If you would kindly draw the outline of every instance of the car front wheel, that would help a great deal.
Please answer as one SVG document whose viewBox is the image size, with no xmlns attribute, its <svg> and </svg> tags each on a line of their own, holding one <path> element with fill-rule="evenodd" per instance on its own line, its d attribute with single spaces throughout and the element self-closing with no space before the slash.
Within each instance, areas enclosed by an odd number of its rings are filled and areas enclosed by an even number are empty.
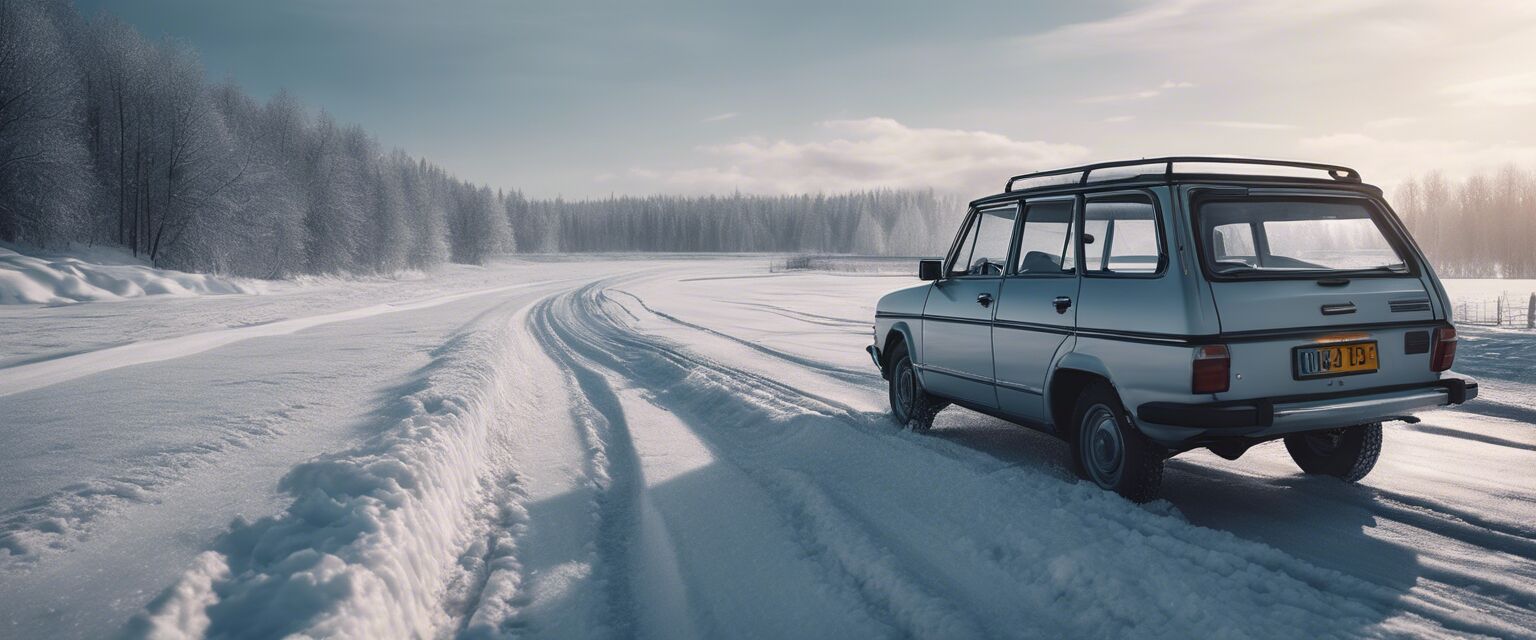
<svg viewBox="0 0 1536 640">
<path fill-rule="evenodd" d="M 1161 483 L 1166 452 L 1134 428 L 1115 391 L 1110 385 L 1101 382 L 1090 384 L 1079 397 L 1074 412 L 1075 436 L 1072 441 L 1075 466 L 1079 474 L 1104 489 L 1113 491 L 1134 502 L 1146 502 L 1156 498 Z"/>
<path fill-rule="evenodd" d="M 1373 468 L 1379 456 L 1382 440 L 1382 423 L 1372 423 L 1366 425 L 1292 435 L 1284 438 L 1284 444 L 1290 455 L 1304 473 L 1333 476 L 1348 482 L 1356 482 L 1364 478 Z"/>
<path fill-rule="evenodd" d="M 919 432 L 929 430 L 936 415 L 948 404 L 926 393 L 917 375 L 916 370 L 908 354 L 906 345 L 902 343 L 894 347 L 890 355 L 891 371 L 889 378 L 889 397 L 893 418 L 898 424 Z"/>
</svg>

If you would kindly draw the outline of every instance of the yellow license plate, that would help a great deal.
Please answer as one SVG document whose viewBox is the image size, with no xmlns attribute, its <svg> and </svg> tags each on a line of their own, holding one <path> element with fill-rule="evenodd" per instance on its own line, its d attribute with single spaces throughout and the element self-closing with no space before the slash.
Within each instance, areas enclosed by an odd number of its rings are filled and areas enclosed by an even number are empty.
<svg viewBox="0 0 1536 640">
<path fill-rule="evenodd" d="M 1348 375 L 1374 372 L 1378 370 L 1377 341 L 1361 341 L 1348 343 L 1298 347 L 1293 349 L 1293 365 L 1294 377 L 1298 379 Z"/>
</svg>

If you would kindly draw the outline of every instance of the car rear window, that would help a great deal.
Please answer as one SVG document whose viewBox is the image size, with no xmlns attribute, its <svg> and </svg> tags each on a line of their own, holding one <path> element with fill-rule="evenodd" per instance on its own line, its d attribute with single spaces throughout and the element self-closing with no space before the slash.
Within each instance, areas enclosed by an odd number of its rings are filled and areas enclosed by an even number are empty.
<svg viewBox="0 0 1536 640">
<path fill-rule="evenodd" d="M 1213 274 L 1237 277 L 1248 275 L 1293 275 L 1355 273 L 1408 274 L 1410 270 L 1401 250 L 1401 243 L 1391 229 L 1382 224 L 1374 208 L 1365 203 L 1299 198 L 1295 199 L 1246 199 L 1210 201 L 1200 205 L 1198 213 L 1204 260 Z"/>
</svg>

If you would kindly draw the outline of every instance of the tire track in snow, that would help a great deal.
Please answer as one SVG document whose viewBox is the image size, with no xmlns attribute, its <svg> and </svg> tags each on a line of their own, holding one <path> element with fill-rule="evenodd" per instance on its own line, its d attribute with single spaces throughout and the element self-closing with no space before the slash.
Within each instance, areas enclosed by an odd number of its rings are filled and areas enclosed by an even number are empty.
<svg viewBox="0 0 1536 640">
<path fill-rule="evenodd" d="M 1520 442 L 1482 433 L 1469 432 L 1462 430 L 1421 423 L 1400 424 L 1398 428 L 1440 436 L 1475 442 L 1525 451 L 1536 452 L 1536 444 Z"/>
<path fill-rule="evenodd" d="M 614 289 L 613 292 L 625 295 L 633 299 L 645 310 L 659 317 L 681 326 L 711 334 L 737 343 L 760 352 L 796 365 L 817 370 L 848 382 L 869 383 L 878 376 L 869 371 L 848 369 L 827 364 L 770 348 L 759 343 L 746 340 L 700 325 L 680 319 L 675 316 L 654 309 L 637 296 L 627 291 Z M 626 308 L 623 313 L 629 314 Z"/>
<path fill-rule="evenodd" d="M 1295 628 L 1327 629 L 1363 615 L 1377 615 L 1392 619 L 1389 626 L 1361 627 L 1356 633 L 1396 633 L 1384 629 L 1402 629 L 1405 622 L 1422 634 L 1433 628 L 1417 626 L 1427 622 L 1440 627 L 1438 634 L 1447 632 L 1517 636 L 1530 635 L 1502 620 L 1490 620 L 1461 616 L 1454 611 L 1456 603 L 1427 592 L 1418 598 L 1406 598 L 1390 589 L 1355 579 L 1329 569 L 1320 569 L 1262 545 L 1239 539 L 1228 533 L 1194 528 L 1186 524 L 1174 525 L 1159 517 L 1156 528 L 1180 532 L 1173 538 L 1148 540 L 1159 553 L 1175 552 L 1175 564 L 1188 563 L 1205 571 L 1220 570 L 1220 576 L 1246 584 L 1251 571 L 1257 570 L 1255 577 L 1272 572 L 1273 576 L 1248 586 L 1264 601 L 1282 595 L 1291 604 L 1269 603 L 1264 605 L 1276 619 L 1287 618 L 1308 623 Z M 585 290 L 570 294 L 583 301 L 585 307 L 575 314 L 592 325 L 605 325 L 600 329 L 592 329 L 600 334 L 600 344 L 593 347 L 607 352 L 609 363 L 643 386 L 651 386 L 665 405 L 669 396 L 683 394 L 696 381 L 691 374 L 680 380 L 661 380 L 634 362 L 643 359 L 637 355 L 649 352 L 669 365 L 720 374 L 723 379 L 707 381 L 714 384 L 694 384 L 692 390 L 702 398 L 682 399 L 682 407 L 699 407 L 708 397 L 719 403 L 729 403 L 735 397 L 753 395 L 758 376 L 685 354 L 666 345 L 659 339 L 652 340 L 635 336 L 601 308 L 601 297 Z M 1205 558 L 1183 540 L 1184 536 L 1208 545 L 1216 541 L 1217 558 L 1231 553 L 1254 564 L 1245 572 L 1232 573 L 1227 559 Z M 1296 614 L 1310 609 L 1294 608 L 1309 590 L 1321 599 L 1307 603 L 1320 614 L 1315 618 L 1295 618 Z M 1015 560 L 989 551 L 991 561 L 1007 565 L 1039 553 L 1032 550 Z M 1142 528 L 1137 518 L 1127 518 L 1125 524 L 1133 527 L 1133 535 L 1143 535 Z M 851 426 L 861 422 L 852 412 L 842 412 L 846 423 Z M 1069 619 L 1051 620 L 1072 628 L 1083 621 Z M 1100 516 L 1089 513 L 1073 516 L 1090 523 Z M 992 633 L 1018 633 L 1018 628 L 994 628 Z M 1135 616 L 1122 620 L 1130 628 L 1138 628 Z M 786 400 L 784 395 L 769 393 L 770 400 Z M 1094 494 L 1095 501 L 1119 502 Z M 1365 614 L 1361 607 L 1368 607 L 1380 613 Z M 768 381 L 770 388 L 792 391 Z M 1074 563 L 1093 562 L 1085 558 L 1076 558 Z M 1014 565 L 1027 572 L 1038 569 Z M 1201 624 L 1220 624 L 1207 618 Z M 1051 562 L 1052 572 L 1062 559 Z M 716 446 L 726 456 L 728 447 Z M 1294 595 L 1285 593 L 1287 589 L 1296 589 Z M 757 400 L 764 400 L 759 390 Z M 1321 613 L 1331 608 L 1333 613 Z"/>
<path fill-rule="evenodd" d="M 810 417 L 871 429 L 875 420 L 840 403 L 806 393 L 752 373 L 733 369 L 620 329 L 608 313 L 623 307 L 609 302 L 601 282 L 567 294 L 571 309 L 557 318 L 567 324 L 568 345 L 658 396 L 663 405 L 695 423 L 693 427 L 723 459 L 740 469 L 778 505 L 806 553 L 818 561 L 831 583 L 863 598 L 865 610 L 905 637 L 986 637 L 979 622 L 938 595 L 940 591 L 903 570 L 891 553 L 877 542 L 878 537 L 839 507 L 810 477 L 765 465 L 740 448 L 745 442 L 721 443 L 718 432 L 697 425 L 701 420 L 686 409 L 688 402 L 667 402 L 670 391 L 706 387 L 708 395 L 754 419 L 738 428 L 770 427 L 773 422 Z M 665 363 L 663 371 L 646 371 L 658 357 Z M 755 446 L 773 446 L 759 441 Z"/>
<path fill-rule="evenodd" d="M 729 300 L 722 300 L 722 302 L 738 306 L 764 310 L 775 315 L 811 324 L 832 327 L 853 327 L 862 330 L 866 329 L 872 324 L 868 321 L 855 320 L 811 313 L 765 303 Z"/>
<path fill-rule="evenodd" d="M 550 298 L 537 303 L 529 321 L 548 355 L 562 367 L 568 386 L 580 391 L 570 411 L 587 445 L 589 478 L 595 489 L 596 555 L 593 572 L 605 595 L 599 615 L 613 637 L 635 637 L 645 631 L 667 637 L 701 637 L 693 622 L 698 618 L 689 612 L 676 561 L 665 531 L 644 494 L 644 478 L 620 399 L 592 363 L 577 355 L 576 340 L 567 327 L 555 321 L 553 306 L 559 298 Z M 643 597 L 635 593 L 632 574 L 656 577 Z M 641 629 L 636 622 L 650 620 L 667 629 Z"/>
<path fill-rule="evenodd" d="M 1507 628 L 1501 630 L 1502 620 L 1533 619 L 1532 609 L 1536 607 L 1536 587 L 1518 576 L 1491 574 L 1486 566 L 1465 566 L 1444 562 L 1434 556 L 1417 557 L 1420 578 L 1429 581 L 1415 599 L 1404 599 L 1405 608 L 1442 622 L 1465 633 L 1532 636 L 1528 629 L 1525 634 L 1511 634 Z M 1322 491 L 1312 485 L 1287 487 L 1297 500 L 1332 504 L 1348 509 L 1357 509 L 1374 517 L 1375 527 L 1393 530 L 1392 538 L 1405 537 L 1410 541 L 1433 537 L 1442 538 L 1441 546 L 1457 546 L 1480 555 L 1492 552 L 1532 561 L 1533 542 L 1523 536 L 1503 531 L 1506 527 L 1484 528 L 1477 523 L 1480 519 L 1462 520 L 1458 515 L 1459 511 L 1371 486 L 1329 486 L 1330 490 Z M 1230 482 L 1235 475 L 1251 482 L 1267 482 L 1270 478 L 1262 474 L 1180 461 L 1175 468 L 1180 473 L 1201 477 L 1214 482 Z M 1481 610 L 1501 610 L 1500 622 L 1457 621 L 1455 611 L 1468 606 L 1468 600 Z"/>
</svg>

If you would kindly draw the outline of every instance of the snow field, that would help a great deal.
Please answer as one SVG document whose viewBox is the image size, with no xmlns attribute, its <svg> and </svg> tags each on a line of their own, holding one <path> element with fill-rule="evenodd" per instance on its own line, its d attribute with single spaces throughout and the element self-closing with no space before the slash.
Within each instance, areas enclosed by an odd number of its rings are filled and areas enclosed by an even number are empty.
<svg viewBox="0 0 1536 640">
<path fill-rule="evenodd" d="M 571 351 L 603 363 L 651 393 L 652 402 L 680 417 L 719 455 L 756 478 L 809 531 L 831 534 L 804 543 L 823 552 L 865 602 L 854 610 L 872 611 L 896 635 L 1010 635 L 1033 628 L 1045 635 L 1095 636 L 1130 631 L 1150 635 L 1221 635 L 1269 628 L 1318 636 L 1366 632 L 1390 615 L 1396 596 L 1332 571 L 1313 567 L 1269 548 L 1151 513 L 1081 485 L 1062 485 L 1055 476 L 1036 472 L 975 474 L 969 460 L 957 460 L 952 476 L 932 458 L 929 439 L 896 436 L 882 416 L 859 413 L 750 373 L 705 360 L 628 330 L 620 319 L 639 312 L 616 310 L 614 299 L 589 288 L 575 298 L 580 307 L 559 317 L 588 326 L 564 330 L 577 341 Z M 773 592 L 772 575 L 751 578 L 753 598 Z M 1102 531 L 1095 539 L 1081 540 L 1083 531 Z M 648 485 L 647 491 L 664 494 L 666 486 Z M 682 547 L 685 567 L 693 547 Z M 1130 576 L 1118 569 L 1137 566 Z"/>
<path fill-rule="evenodd" d="M 1527 523 L 1536 507 L 1524 486 L 1530 466 L 1531 414 L 1520 414 L 1520 422 L 1477 416 L 1486 405 L 1450 412 L 1432 412 L 1422 425 L 1395 425 L 1389 450 L 1369 484 L 1383 489 L 1344 487 L 1299 477 L 1279 445 L 1261 447 L 1241 461 L 1229 462 L 1198 451 L 1173 461 L 1169 497 L 1179 509 L 1199 514 L 1201 524 L 1240 533 L 1244 538 L 1270 543 L 1325 567 L 1338 567 L 1357 580 L 1342 581 L 1360 587 L 1384 622 L 1365 633 L 1471 633 L 1529 638 L 1536 613 L 1530 591 L 1536 582 L 1536 555 Z M 843 350 L 824 352 L 820 336 L 796 335 L 795 323 L 763 316 L 754 318 L 731 311 L 729 302 L 747 301 L 762 308 L 840 309 L 834 300 L 874 300 L 879 284 L 807 275 L 774 280 L 753 279 L 751 287 L 690 289 L 688 283 L 654 281 L 625 286 L 655 307 L 737 336 L 733 341 L 701 339 L 681 325 L 653 322 L 640 325 L 643 332 L 687 342 L 688 350 L 782 379 L 802 378 L 805 390 L 884 410 L 880 379 L 870 370 L 870 381 L 861 384 L 814 376 L 787 363 L 802 356 L 849 364 L 868 356 L 855 350 L 867 337 L 849 337 Z M 982 468 L 1001 459 L 1060 481 L 1067 448 L 1053 439 L 959 410 L 950 410 L 933 436 L 920 439 Z M 1191 491 L 1186 481 L 1194 470 L 1219 490 Z M 788 359 L 753 357 L 766 349 L 786 352 Z M 1361 515 L 1378 523 L 1360 530 Z M 1362 597 L 1344 588 L 1338 599 Z M 1495 389 L 1509 385 L 1503 379 L 1490 381 Z"/>
<path fill-rule="evenodd" d="M 1193 451 L 1170 462 L 1165 501 L 1139 507 L 1072 479 L 1059 441 L 954 408 L 926 435 L 902 432 L 887 420 L 884 384 L 862 351 L 875 298 L 913 280 L 862 274 L 764 274 L 763 260 L 673 260 L 502 265 L 433 296 L 417 283 L 326 283 L 344 297 L 355 286 L 410 310 L 350 316 L 334 307 L 277 321 L 299 324 L 151 362 L 109 367 L 12 396 L 45 416 L 44 394 L 96 385 L 134 390 L 139 370 L 162 378 L 176 360 L 229 368 L 230 381 L 327 389 L 327 370 L 300 375 L 304 359 L 371 353 L 402 340 L 414 371 L 346 390 L 374 412 L 357 438 L 286 470 L 272 508 L 214 529 L 172 566 L 185 568 L 176 578 L 122 583 L 101 593 L 159 593 L 126 627 L 134 637 L 903 637 L 1536 637 L 1536 503 L 1528 492 L 1536 437 L 1519 383 L 1485 378 L 1508 401 L 1427 413 L 1421 425 L 1393 425 L 1378 470 L 1360 487 L 1301 476 L 1278 446 L 1260 446 L 1236 463 Z M 118 501 L 182 500 L 188 473 L 170 469 L 131 498 L 89 498 L 66 490 L 7 512 L 0 531 L 31 535 L 22 563 L 0 567 L 0 582 L 59 570 L 87 548 L 117 576 L 134 576 L 130 559 L 98 554 L 90 540 L 137 529 L 104 518 Z M 50 626 L 41 597 L 0 603 L 0 633 L 33 634 L 99 637 L 105 627 Z M 1464 345 L 1473 376 L 1501 361 L 1486 351 L 1522 348 L 1500 331 Z M 187 468 L 216 464 L 239 470 L 248 443 L 209 451 L 188 445 Z M 233 337 L 218 330 L 149 337 L 171 350 Z M 41 582 L 68 612 L 73 594 L 93 592 L 65 577 Z M 296 420 L 272 424 L 274 443 L 326 426 Z M 108 475 L 83 468 L 89 482 L 152 476 L 150 465 Z M 0 367 L 0 383 L 8 371 L 66 356 Z M 255 353 L 274 354 L 266 369 L 252 365 Z"/>
<path fill-rule="evenodd" d="M 0 517 L 0 570 L 34 565 L 47 553 L 67 550 L 71 544 L 88 535 L 96 523 L 126 505 L 151 501 L 159 491 L 178 483 L 189 473 L 210 467 L 219 458 L 248 448 L 257 443 L 283 434 L 292 412 L 280 411 L 270 416 L 238 416 L 217 428 L 217 435 L 196 444 L 174 447 L 156 453 L 140 463 L 128 466 L 109 477 L 89 479 L 73 483 L 63 489 L 35 499 Z"/>
<path fill-rule="evenodd" d="M 0 370 L 0 397 L 10 395 L 117 368 L 180 358 L 249 339 L 285 335 L 319 326 L 381 315 L 429 308 L 468 298 L 520 289 L 546 283 L 535 282 L 462 292 L 402 303 L 388 303 L 324 314 L 249 326 L 217 330 L 157 340 L 150 340 L 13 366 Z"/>
</svg>

